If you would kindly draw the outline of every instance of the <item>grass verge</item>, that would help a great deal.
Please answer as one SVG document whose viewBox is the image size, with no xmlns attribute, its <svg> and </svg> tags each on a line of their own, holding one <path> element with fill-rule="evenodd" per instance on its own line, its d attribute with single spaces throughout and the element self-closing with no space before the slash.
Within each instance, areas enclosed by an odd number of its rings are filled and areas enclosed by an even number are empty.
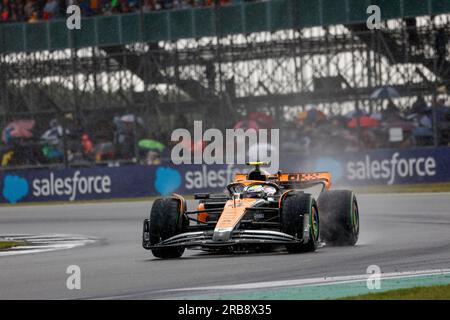
<svg viewBox="0 0 450 320">
<path fill-rule="evenodd" d="M 376 293 L 372 293 L 361 295 L 343 298 L 339 300 L 450 300 L 450 285 L 438 285 L 436 286 L 418 287 L 405 289 L 401 289 L 383 292 Z"/>
<path fill-rule="evenodd" d="M 16 241 L 0 240 L 0 250 L 4 250 L 9 249 L 13 247 L 21 246 L 26 244 L 26 242 L 24 241 Z"/>
</svg>

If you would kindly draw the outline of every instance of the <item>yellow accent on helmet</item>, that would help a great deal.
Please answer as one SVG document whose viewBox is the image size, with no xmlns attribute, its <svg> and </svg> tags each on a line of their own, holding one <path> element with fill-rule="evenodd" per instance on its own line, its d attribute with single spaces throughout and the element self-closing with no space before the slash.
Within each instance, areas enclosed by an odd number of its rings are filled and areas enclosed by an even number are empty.
<svg viewBox="0 0 450 320">
<path fill-rule="evenodd" d="M 268 163 L 267 162 L 257 161 L 255 162 L 247 162 L 246 165 L 255 166 L 259 166 L 268 165 Z"/>
</svg>

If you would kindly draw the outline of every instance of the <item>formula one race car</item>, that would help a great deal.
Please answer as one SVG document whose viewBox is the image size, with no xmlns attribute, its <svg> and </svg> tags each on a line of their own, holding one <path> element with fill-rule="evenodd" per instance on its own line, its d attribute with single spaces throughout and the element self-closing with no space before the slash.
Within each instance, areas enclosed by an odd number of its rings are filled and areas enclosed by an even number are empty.
<svg viewBox="0 0 450 320">
<path fill-rule="evenodd" d="M 247 163 L 256 167 L 248 174 L 237 174 L 233 182 L 227 186 L 228 192 L 220 195 L 196 194 L 195 199 L 199 200 L 197 210 L 187 211 L 186 200 L 181 196 L 175 194 L 171 197 L 157 199 L 153 204 L 149 219 L 145 219 L 143 226 L 143 247 L 151 251 L 156 258 L 179 258 L 187 247 L 213 251 L 229 251 L 233 252 L 254 250 L 259 251 L 271 250 L 277 247 L 284 246 L 288 252 L 293 253 L 315 251 L 320 241 L 328 245 L 356 245 L 359 233 L 359 212 L 356 198 L 353 192 L 348 190 L 329 190 L 331 185 L 331 175 L 327 172 L 301 173 L 279 173 L 271 175 L 259 168 L 262 162 Z"/>
</svg>

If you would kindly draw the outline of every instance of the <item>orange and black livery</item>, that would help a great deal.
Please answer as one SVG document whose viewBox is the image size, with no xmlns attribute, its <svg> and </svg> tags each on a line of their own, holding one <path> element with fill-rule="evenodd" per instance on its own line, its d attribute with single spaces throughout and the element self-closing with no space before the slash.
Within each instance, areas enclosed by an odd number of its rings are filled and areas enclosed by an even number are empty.
<svg viewBox="0 0 450 320">
<path fill-rule="evenodd" d="M 248 173 L 237 174 L 223 194 L 196 194 L 194 199 L 198 202 L 195 210 L 188 210 L 185 199 L 180 195 L 154 200 L 149 219 L 145 219 L 143 225 L 143 247 L 152 251 L 153 255 L 159 258 L 180 258 L 186 248 L 222 252 L 247 252 L 251 250 L 265 251 L 281 247 L 292 253 L 316 251 L 320 243 L 327 245 L 355 245 L 359 235 L 359 211 L 355 194 L 349 190 L 331 190 L 331 174 L 327 172 L 307 172 L 270 174 L 261 169 L 262 162 L 247 163 L 254 168 Z"/>
</svg>

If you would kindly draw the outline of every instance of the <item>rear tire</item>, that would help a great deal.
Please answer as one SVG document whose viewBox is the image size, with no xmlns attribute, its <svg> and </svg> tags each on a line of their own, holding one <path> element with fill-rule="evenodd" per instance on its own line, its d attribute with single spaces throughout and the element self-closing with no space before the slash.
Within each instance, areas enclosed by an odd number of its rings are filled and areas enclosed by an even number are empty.
<svg viewBox="0 0 450 320">
<path fill-rule="evenodd" d="M 155 245 L 175 235 L 182 233 L 185 225 L 183 217 L 180 213 L 180 201 L 172 198 L 160 199 L 155 200 L 153 204 L 150 215 L 150 225 L 149 229 L 150 237 L 150 244 Z M 152 249 L 152 253 L 155 257 L 164 259 L 181 257 L 185 249 L 184 247 L 168 247 L 164 248 Z"/>
<path fill-rule="evenodd" d="M 342 246 L 352 246 L 357 243 L 359 235 L 359 212 L 356 197 L 352 191 L 348 190 L 334 190 L 330 191 L 323 191 L 318 200 L 318 204 L 321 215 L 321 239 L 326 242 L 327 245 Z"/>
<path fill-rule="evenodd" d="M 306 243 L 294 244 L 290 244 L 286 245 L 286 249 L 290 253 L 311 252 L 316 250 L 319 239 L 319 213 L 315 199 L 310 194 L 300 193 L 292 193 L 287 195 L 282 204 L 281 217 L 282 232 L 296 237 L 302 239 L 304 235 L 304 219 L 305 215 L 308 215 L 309 221 L 309 238 Z"/>
</svg>

